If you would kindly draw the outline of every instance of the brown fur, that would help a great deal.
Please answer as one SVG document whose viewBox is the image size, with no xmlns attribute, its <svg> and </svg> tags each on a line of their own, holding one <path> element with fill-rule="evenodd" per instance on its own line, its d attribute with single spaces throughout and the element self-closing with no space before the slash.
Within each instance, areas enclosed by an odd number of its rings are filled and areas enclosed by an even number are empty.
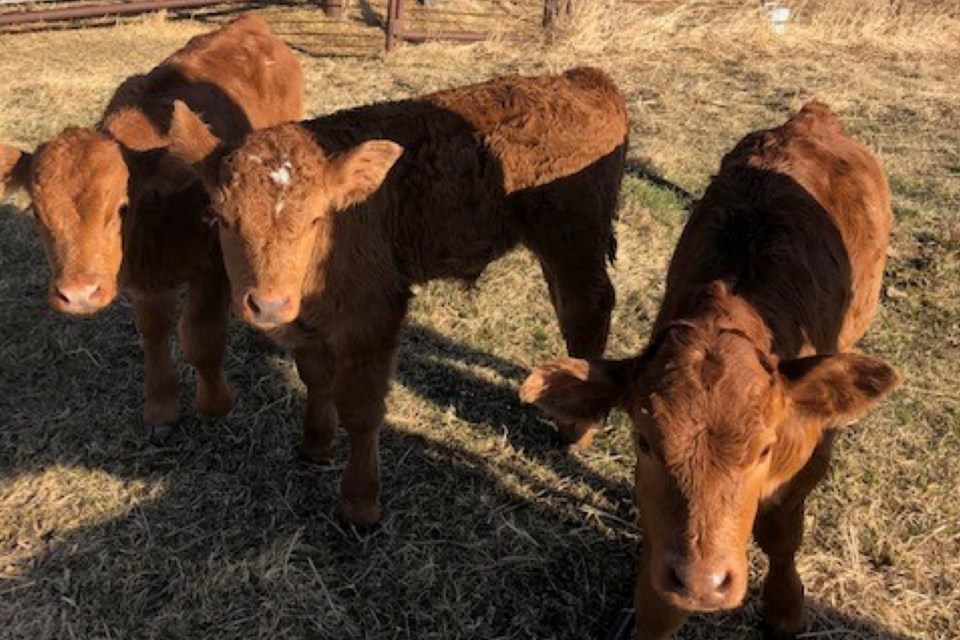
<svg viewBox="0 0 960 640">
<path fill-rule="evenodd" d="M 369 523 L 379 519 L 378 430 L 381 424 L 397 338 L 413 284 L 444 277 L 474 281 L 488 264 L 521 242 L 533 251 L 541 263 L 570 353 L 584 357 L 601 357 L 606 341 L 614 295 L 605 267 L 614 250 L 612 224 L 626 149 L 627 119 L 623 98 L 605 74 L 593 69 L 576 69 L 559 76 L 505 78 L 411 100 L 362 107 L 299 124 L 288 124 L 251 134 L 241 143 L 217 140 L 184 108 L 177 108 L 173 129 L 175 154 L 197 165 L 213 194 L 220 223 L 220 236 L 236 313 L 293 350 L 308 391 L 303 450 L 307 457 L 325 459 L 331 454 L 337 417 L 350 435 L 350 452 L 342 483 L 342 516 L 351 523 Z"/>
<path fill-rule="evenodd" d="M 227 288 L 215 230 L 205 218 L 210 200 L 190 169 L 166 152 L 173 101 L 184 101 L 207 116 L 213 129 L 223 136 L 240 136 L 257 127 L 298 119 L 302 114 L 302 76 L 297 60 L 261 19 L 250 14 L 216 31 L 194 38 L 146 75 L 133 76 L 119 86 L 96 128 L 68 128 L 30 154 L 0 145 L 0 168 L 5 182 L 29 189 L 51 271 L 49 298 L 53 307 L 66 313 L 91 313 L 105 307 L 122 288 L 133 296 L 138 329 L 143 337 L 146 366 L 144 419 L 148 427 L 171 426 L 179 415 L 178 384 L 170 356 L 169 338 L 176 320 L 174 288 L 186 283 L 191 284 L 186 307 L 180 319 L 181 342 L 186 359 L 198 369 L 197 410 L 203 415 L 219 415 L 228 411 L 234 399 L 221 371 L 227 318 Z M 5 158 L 18 158 L 15 167 Z"/>
<path fill-rule="evenodd" d="M 30 163 L 30 155 L 22 152 L 17 148 L 6 145 L 0 144 L 0 199 L 4 196 L 8 190 L 23 187 L 29 179 Z"/>
<path fill-rule="evenodd" d="M 746 592 L 746 547 L 751 530 L 771 562 L 764 589 L 768 629 L 777 637 L 793 637 L 804 629 L 803 590 L 793 561 L 802 536 L 803 500 L 826 472 L 834 429 L 859 417 L 896 384 L 897 374 L 883 361 L 849 352 L 869 324 L 876 307 L 892 219 L 887 185 L 879 164 L 863 145 L 846 135 L 827 106 L 812 102 L 783 126 L 747 135 L 722 161 L 721 168 L 687 223 L 670 265 L 664 301 L 648 349 L 638 357 L 620 361 L 561 360 L 538 368 L 522 386 L 521 397 L 562 419 L 598 418 L 617 405 L 628 412 L 635 425 L 637 451 L 636 496 L 645 532 L 645 547 L 637 579 L 638 639 L 666 638 L 690 612 L 736 607 Z"/>
</svg>

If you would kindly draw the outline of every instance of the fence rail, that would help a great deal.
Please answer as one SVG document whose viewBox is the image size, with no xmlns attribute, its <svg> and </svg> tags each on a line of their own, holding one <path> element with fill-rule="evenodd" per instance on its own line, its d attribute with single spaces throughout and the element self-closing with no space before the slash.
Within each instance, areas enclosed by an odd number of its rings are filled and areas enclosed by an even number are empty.
<svg viewBox="0 0 960 640">
<path fill-rule="evenodd" d="M 569 13 L 573 0 L 493 0 L 488 7 L 469 7 L 459 10 L 437 6 L 410 8 L 410 0 L 386 0 L 386 16 L 381 24 L 385 37 L 385 49 L 391 50 L 400 42 L 422 42 L 433 40 L 468 42 L 487 39 L 495 32 L 489 28 L 491 23 L 501 26 L 504 21 L 519 26 L 539 25 L 548 26 L 565 13 Z M 14 27 L 24 25 L 43 25 L 51 23 L 128 16 L 160 10 L 200 9 L 205 7 L 241 5 L 245 7 L 275 5 L 282 7 L 287 3 L 219 0 L 135 0 L 93 3 L 61 0 L 0 0 L 0 6 L 10 10 L 0 11 L 0 27 Z M 349 0 L 315 0 L 309 4 L 334 19 L 340 18 Z M 498 28 L 497 33 L 509 39 L 511 35 Z M 475 25 L 464 27 L 463 20 L 472 20 Z M 37 5 L 53 4 L 47 8 Z"/>
<path fill-rule="evenodd" d="M 71 20 L 136 14 L 165 9 L 182 9 L 224 4 L 223 0 L 132 0 L 132 1 L 97 4 L 78 4 L 74 6 L 66 6 L 35 10 L 5 12 L 0 14 L 0 25 L 13 25 Z M 5 5 L 23 4 L 3 1 Z M 48 3 L 56 0 L 40 0 Z"/>
</svg>

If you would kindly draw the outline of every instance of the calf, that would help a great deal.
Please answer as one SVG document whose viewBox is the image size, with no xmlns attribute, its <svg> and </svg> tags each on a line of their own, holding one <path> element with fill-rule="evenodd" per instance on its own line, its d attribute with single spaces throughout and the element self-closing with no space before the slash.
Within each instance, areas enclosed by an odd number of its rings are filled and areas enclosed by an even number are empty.
<svg viewBox="0 0 960 640">
<path fill-rule="evenodd" d="M 201 416 L 219 416 L 230 410 L 234 397 L 222 373 L 228 310 L 228 288 L 215 231 L 207 218 L 209 198 L 191 170 L 166 152 L 173 102 L 180 99 L 209 114 L 212 128 L 222 136 L 240 136 L 252 129 L 302 118 L 302 73 L 292 52 L 271 34 L 265 21 L 251 15 L 240 18 L 217 31 L 196 37 L 146 75 L 133 76 L 120 85 L 96 128 L 68 128 L 31 154 L 0 144 L 0 168 L 3 184 L 28 187 L 51 272 L 48 301 L 57 310 L 72 314 L 90 314 L 110 304 L 121 287 L 132 296 L 137 327 L 142 338 L 145 361 L 143 418 L 153 439 L 166 437 L 179 418 L 178 380 L 170 354 L 170 338 L 176 319 L 176 287 L 189 282 L 187 301 L 178 325 L 184 357 L 197 369 L 196 409 Z"/>
<path fill-rule="evenodd" d="M 781 127 L 750 134 L 723 158 L 719 172 L 694 209 L 670 263 L 665 296 L 649 345 L 640 356 L 623 360 L 561 360 L 538 367 L 521 387 L 521 397 L 561 420 L 597 419 L 616 406 L 628 413 L 634 425 L 636 453 L 636 498 L 644 529 L 644 549 L 636 585 L 637 637 L 645 640 L 669 637 L 691 611 L 710 611 L 738 606 L 745 594 L 748 571 L 746 551 L 750 531 L 771 562 L 763 590 L 768 628 L 775 637 L 791 638 L 804 629 L 803 589 L 793 560 L 802 538 L 804 499 L 825 474 L 836 429 L 857 419 L 897 383 L 897 374 L 883 361 L 850 351 L 869 325 L 877 304 L 892 218 L 887 184 L 879 164 L 862 144 L 846 135 L 827 106 L 813 102 Z"/>
<path fill-rule="evenodd" d="M 349 433 L 349 455 L 342 480 L 341 515 L 349 523 L 370 524 L 380 518 L 378 437 L 399 332 L 414 284 L 442 278 L 476 280 L 487 265 L 521 242 L 539 258 L 570 354 L 600 358 L 605 347 L 614 293 L 605 269 L 614 252 L 613 225 L 628 133 L 625 104 L 615 85 L 599 70 L 578 68 L 562 75 L 531 78 L 510 77 L 414 99 L 357 108 L 297 124 L 288 124 L 251 134 L 243 141 L 221 140 L 184 106 L 177 105 L 171 130 L 174 153 L 194 165 L 209 187 L 218 216 L 222 248 L 236 314 L 292 350 L 308 392 L 301 453 L 309 459 L 326 460 L 331 456 L 337 420 Z M 588 422 L 570 426 L 572 439 L 583 438 Z"/>
</svg>

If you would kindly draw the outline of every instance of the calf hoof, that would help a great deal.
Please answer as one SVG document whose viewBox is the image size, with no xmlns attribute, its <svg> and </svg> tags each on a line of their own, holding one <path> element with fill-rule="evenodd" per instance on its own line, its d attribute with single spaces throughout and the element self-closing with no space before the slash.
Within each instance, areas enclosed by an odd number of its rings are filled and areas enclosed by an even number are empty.
<svg viewBox="0 0 960 640">
<path fill-rule="evenodd" d="M 236 396 L 227 384 L 215 391 L 207 391 L 199 387 L 195 401 L 195 408 L 199 417 L 203 419 L 213 419 L 222 417 L 228 414 L 232 409 L 235 403 Z"/>
<path fill-rule="evenodd" d="M 159 424 L 146 426 L 146 438 L 149 443 L 155 446 L 163 446 L 169 442 L 176 430 L 175 425 Z"/>
<path fill-rule="evenodd" d="M 369 530 L 376 526 L 380 521 L 381 517 L 381 508 L 379 502 L 368 504 L 360 504 L 347 500 L 342 500 L 340 507 L 340 517 L 343 522 L 347 524 L 352 525 L 359 530 Z"/>
<path fill-rule="evenodd" d="M 807 624 L 805 612 L 803 612 L 790 621 L 774 620 L 766 616 L 761 624 L 762 633 L 764 640 L 794 640 L 807 629 Z"/>
<path fill-rule="evenodd" d="M 311 444 L 306 442 L 301 442 L 298 448 L 298 456 L 301 461 L 312 464 L 326 466 L 331 463 L 334 453 L 334 448 L 332 444 L 324 445 Z"/>
<path fill-rule="evenodd" d="M 558 433 L 560 440 L 565 446 L 588 447 L 592 444 L 595 422 L 575 422 L 573 423 L 557 423 Z"/>
<path fill-rule="evenodd" d="M 160 401 L 152 400 L 148 399 L 144 406 L 142 417 L 142 422 L 146 427 L 148 435 L 151 433 L 154 427 L 163 427 L 171 430 L 175 428 L 180 419 L 180 409 L 177 397 L 173 396 L 174 397 Z"/>
</svg>

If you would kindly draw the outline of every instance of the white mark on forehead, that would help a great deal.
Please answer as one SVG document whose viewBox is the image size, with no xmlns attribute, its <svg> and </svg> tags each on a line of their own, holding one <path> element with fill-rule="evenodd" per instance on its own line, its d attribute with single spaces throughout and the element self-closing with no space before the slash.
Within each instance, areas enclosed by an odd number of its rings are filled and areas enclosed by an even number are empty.
<svg viewBox="0 0 960 640">
<path fill-rule="evenodd" d="M 292 166 L 289 160 L 284 160 L 280 166 L 268 173 L 268 175 L 274 183 L 282 187 L 286 186 L 291 182 Z"/>
<path fill-rule="evenodd" d="M 288 159 L 284 158 L 281 164 L 271 171 L 268 171 L 268 176 L 274 183 L 280 187 L 280 192 L 277 197 L 274 207 L 274 219 L 279 218 L 285 207 L 284 194 L 292 179 L 292 164 Z"/>
</svg>

